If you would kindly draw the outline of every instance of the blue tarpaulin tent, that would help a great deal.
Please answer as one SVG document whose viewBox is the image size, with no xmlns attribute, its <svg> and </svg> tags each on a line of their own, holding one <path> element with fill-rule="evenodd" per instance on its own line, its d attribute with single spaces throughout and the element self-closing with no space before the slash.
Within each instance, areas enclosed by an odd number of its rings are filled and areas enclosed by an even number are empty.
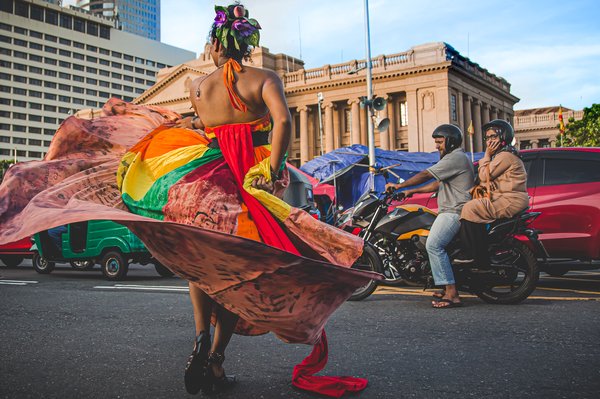
<svg viewBox="0 0 600 399">
<path fill-rule="evenodd" d="M 321 182 L 325 182 L 336 185 L 337 203 L 342 205 L 346 208 L 352 206 L 361 195 L 370 189 L 370 177 L 368 165 L 368 147 L 361 145 L 353 145 L 335 150 L 312 160 L 303 165 L 300 169 L 306 173 L 316 178 Z M 388 151 L 375 148 L 376 166 L 380 168 L 388 168 L 389 173 L 387 177 L 380 175 L 375 175 L 375 190 L 379 192 L 384 191 L 386 182 L 397 182 L 398 177 L 406 180 L 414 175 L 439 161 L 439 152 L 430 153 L 418 152 Z M 474 153 L 474 159 L 479 160 L 484 153 Z"/>
</svg>

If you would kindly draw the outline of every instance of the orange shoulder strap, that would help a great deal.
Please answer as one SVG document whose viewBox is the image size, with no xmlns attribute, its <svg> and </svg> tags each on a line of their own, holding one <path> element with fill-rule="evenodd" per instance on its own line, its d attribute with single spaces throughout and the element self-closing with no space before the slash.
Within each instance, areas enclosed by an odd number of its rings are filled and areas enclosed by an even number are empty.
<svg viewBox="0 0 600 399">
<path fill-rule="evenodd" d="M 230 57 L 223 67 L 223 79 L 229 95 L 230 102 L 235 109 L 243 112 L 247 112 L 247 107 L 235 91 L 234 87 L 235 79 L 234 70 L 239 73 L 242 69 L 241 65 L 235 60 Z"/>
</svg>

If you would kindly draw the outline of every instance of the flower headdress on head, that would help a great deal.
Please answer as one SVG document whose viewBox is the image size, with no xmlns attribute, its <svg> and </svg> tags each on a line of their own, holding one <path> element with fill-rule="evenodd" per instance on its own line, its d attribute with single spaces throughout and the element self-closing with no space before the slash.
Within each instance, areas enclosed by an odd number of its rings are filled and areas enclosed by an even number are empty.
<svg viewBox="0 0 600 399">
<path fill-rule="evenodd" d="M 260 25 L 257 20 L 248 18 L 249 14 L 243 5 L 238 4 L 232 7 L 215 6 L 216 15 L 214 21 L 216 37 L 226 49 L 228 46 L 228 37 L 232 37 L 235 48 L 240 51 L 240 44 L 255 47 L 259 45 L 260 35 L 259 33 Z"/>
</svg>

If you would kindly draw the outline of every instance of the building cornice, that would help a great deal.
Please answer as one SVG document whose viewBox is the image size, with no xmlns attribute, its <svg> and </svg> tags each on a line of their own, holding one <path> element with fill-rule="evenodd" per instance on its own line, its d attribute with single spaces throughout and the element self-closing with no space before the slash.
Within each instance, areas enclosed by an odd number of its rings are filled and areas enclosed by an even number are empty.
<svg viewBox="0 0 600 399">
<path fill-rule="evenodd" d="M 136 104 L 144 103 L 150 97 L 158 93 L 164 88 L 169 86 L 169 84 L 185 72 L 191 71 L 196 73 L 200 75 L 207 75 L 207 73 L 198 69 L 191 67 L 186 64 L 181 64 L 180 66 L 159 82 L 151 87 L 145 91 L 132 102 Z"/>
</svg>

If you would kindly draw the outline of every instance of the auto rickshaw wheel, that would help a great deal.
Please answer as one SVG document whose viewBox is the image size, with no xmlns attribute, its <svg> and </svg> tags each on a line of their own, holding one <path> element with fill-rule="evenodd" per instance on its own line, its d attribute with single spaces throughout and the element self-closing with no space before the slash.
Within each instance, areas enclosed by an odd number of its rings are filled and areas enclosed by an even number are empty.
<svg viewBox="0 0 600 399">
<path fill-rule="evenodd" d="M 124 258 L 120 251 L 108 251 L 102 258 L 100 263 L 102 271 L 106 279 L 113 281 L 121 280 L 127 275 L 129 264 Z"/>
<path fill-rule="evenodd" d="M 50 261 L 39 254 L 39 252 L 34 252 L 32 259 L 33 268 L 37 272 L 41 274 L 48 274 L 53 271 L 55 267 L 55 263 Z"/>
<path fill-rule="evenodd" d="M 23 256 L 17 255 L 6 255 L 1 257 L 0 256 L 0 260 L 9 268 L 15 268 L 21 264 L 24 258 Z"/>
</svg>

